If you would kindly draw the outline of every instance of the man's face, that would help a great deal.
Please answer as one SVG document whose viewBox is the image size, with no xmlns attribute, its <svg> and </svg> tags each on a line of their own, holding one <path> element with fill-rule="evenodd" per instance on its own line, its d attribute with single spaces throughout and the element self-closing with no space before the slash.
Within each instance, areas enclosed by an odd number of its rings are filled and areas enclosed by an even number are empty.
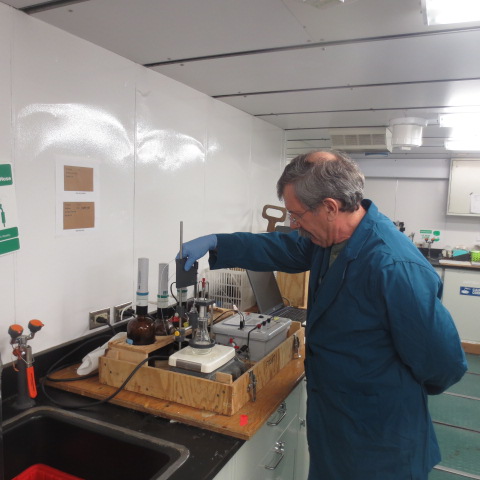
<svg viewBox="0 0 480 480">
<path fill-rule="evenodd" d="M 290 215 L 291 223 L 291 227 L 299 230 L 300 235 L 310 238 L 312 242 L 323 247 L 327 247 L 333 245 L 333 224 L 327 218 L 326 206 L 322 205 L 311 211 L 302 203 L 298 199 L 295 194 L 293 185 L 287 184 L 284 189 L 283 195 L 285 206 Z"/>
</svg>

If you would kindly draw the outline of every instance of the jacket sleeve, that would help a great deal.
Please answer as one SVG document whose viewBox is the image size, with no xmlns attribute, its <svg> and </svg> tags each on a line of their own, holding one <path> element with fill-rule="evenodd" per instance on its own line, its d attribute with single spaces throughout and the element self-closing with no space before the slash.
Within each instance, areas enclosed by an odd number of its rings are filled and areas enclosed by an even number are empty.
<svg viewBox="0 0 480 480">
<path fill-rule="evenodd" d="M 259 271 L 281 271 L 291 273 L 296 273 L 309 270 L 314 246 L 308 239 L 300 237 L 296 231 L 288 234 L 277 232 L 258 234 L 247 233 L 217 234 L 217 249 L 210 252 L 209 263 L 211 269 L 239 267 Z"/>
<path fill-rule="evenodd" d="M 461 379 L 467 368 L 466 360 L 457 330 L 450 314 L 440 300 L 442 285 L 437 273 L 428 266 L 421 265 L 414 262 L 400 261 L 384 267 L 382 271 L 380 290 L 383 294 L 386 306 L 388 324 L 396 350 L 403 363 L 407 365 L 418 382 L 424 386 L 428 394 L 439 394 Z"/>
</svg>

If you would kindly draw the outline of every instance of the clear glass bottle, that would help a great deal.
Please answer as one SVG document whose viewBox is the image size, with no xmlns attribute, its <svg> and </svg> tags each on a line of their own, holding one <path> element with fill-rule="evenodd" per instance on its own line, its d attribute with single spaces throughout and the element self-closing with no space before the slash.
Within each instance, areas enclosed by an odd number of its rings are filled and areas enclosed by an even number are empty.
<svg viewBox="0 0 480 480">
<path fill-rule="evenodd" d="M 175 331 L 172 321 L 172 316 L 174 312 L 174 309 L 170 307 L 171 308 L 158 308 L 155 323 L 155 336 L 165 336 L 172 335 Z"/>
</svg>

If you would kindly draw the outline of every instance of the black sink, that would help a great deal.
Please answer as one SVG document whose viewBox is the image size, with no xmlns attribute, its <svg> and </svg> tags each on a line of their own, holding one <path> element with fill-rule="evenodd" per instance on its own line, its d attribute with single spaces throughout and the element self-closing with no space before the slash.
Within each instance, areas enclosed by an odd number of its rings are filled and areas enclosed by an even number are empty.
<svg viewBox="0 0 480 480">
<path fill-rule="evenodd" d="M 39 407 L 28 410 L 3 424 L 4 468 L 5 480 L 10 480 L 32 465 L 45 464 L 66 473 L 88 480 L 166 480 L 185 462 L 189 454 L 185 447 L 144 434 L 92 419 L 79 414 L 51 407 Z"/>
</svg>

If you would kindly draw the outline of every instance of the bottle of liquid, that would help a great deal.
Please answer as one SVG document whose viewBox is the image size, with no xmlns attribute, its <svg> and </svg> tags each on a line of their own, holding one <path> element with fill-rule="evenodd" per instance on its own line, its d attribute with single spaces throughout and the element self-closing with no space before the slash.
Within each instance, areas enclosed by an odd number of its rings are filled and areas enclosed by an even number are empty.
<svg viewBox="0 0 480 480">
<path fill-rule="evenodd" d="M 136 299 L 136 315 L 127 323 L 127 342 L 133 345 L 148 345 L 155 342 L 155 325 L 154 321 L 148 314 L 148 258 L 138 258 L 138 277 Z"/>
</svg>

